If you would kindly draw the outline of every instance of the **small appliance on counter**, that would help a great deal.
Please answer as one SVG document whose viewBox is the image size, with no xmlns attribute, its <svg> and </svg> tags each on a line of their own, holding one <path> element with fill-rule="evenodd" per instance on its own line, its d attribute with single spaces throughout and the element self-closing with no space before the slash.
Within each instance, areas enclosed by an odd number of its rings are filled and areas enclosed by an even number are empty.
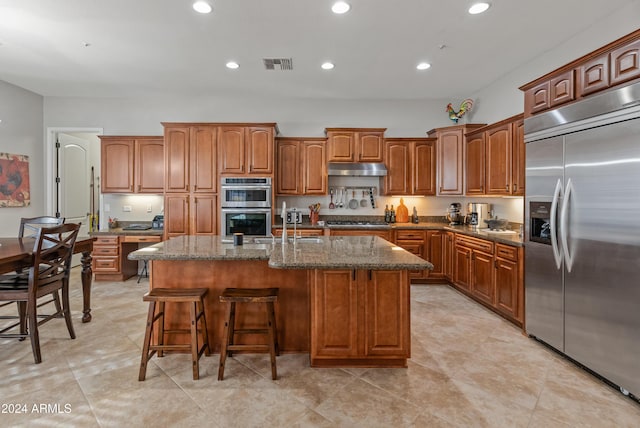
<svg viewBox="0 0 640 428">
<path fill-rule="evenodd" d="M 461 204 L 456 202 L 457 203 L 451 203 L 449 207 L 446 212 L 447 212 L 446 218 L 450 223 L 448 224 L 452 226 L 455 225 L 459 225 L 463 224 L 463 217 L 460 212 Z"/>
<path fill-rule="evenodd" d="M 292 209 L 286 210 L 286 223 L 289 224 L 295 224 L 293 223 L 301 224 L 303 221 L 303 212 L 294 208 Z"/>
<path fill-rule="evenodd" d="M 491 205 L 487 203 L 476 203 L 472 202 L 467 204 L 467 209 L 466 224 L 467 224 L 475 228 L 480 227 L 485 227 L 485 220 L 491 219 L 490 218 Z"/>
<path fill-rule="evenodd" d="M 163 229 L 164 227 L 164 215 L 155 215 L 152 221 L 152 228 L 155 229 Z"/>
</svg>

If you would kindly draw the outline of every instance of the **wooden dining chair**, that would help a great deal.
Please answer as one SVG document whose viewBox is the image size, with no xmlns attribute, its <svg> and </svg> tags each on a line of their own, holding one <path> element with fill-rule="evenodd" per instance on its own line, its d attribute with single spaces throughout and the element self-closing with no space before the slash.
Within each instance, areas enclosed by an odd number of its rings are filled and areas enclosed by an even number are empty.
<svg viewBox="0 0 640 428">
<path fill-rule="evenodd" d="M 18 302 L 19 312 L 18 317 L 9 317 L 19 321 L 0 330 L 0 337 L 30 338 L 34 358 L 36 365 L 42 361 L 40 349 L 38 326 L 54 318 L 64 318 L 70 337 L 75 340 L 75 334 L 72 323 L 69 296 L 69 280 L 73 250 L 80 226 L 80 224 L 69 223 L 49 228 L 45 227 L 38 229 L 33 250 L 33 263 L 26 276 L 23 274 L 5 275 L 0 276 L 0 301 Z M 53 295 L 59 291 L 63 295 L 60 309 L 57 304 L 55 313 L 48 315 L 38 314 L 39 308 L 48 303 L 55 303 L 55 299 L 39 304 L 38 299 L 42 297 Z M 19 324 L 21 330 L 17 333 L 6 333 Z"/>
<path fill-rule="evenodd" d="M 38 232 L 40 228 L 45 227 L 52 227 L 61 225 L 65 223 L 65 218 L 61 218 L 49 216 L 38 216 L 40 217 L 26 218 L 21 218 L 19 230 L 18 235 L 19 238 L 30 237 L 36 237 Z"/>
<path fill-rule="evenodd" d="M 58 226 L 66 222 L 64 217 L 59 218 L 51 216 L 37 216 L 39 217 L 21 218 L 19 227 L 18 236 L 20 238 L 36 238 L 39 229 L 43 227 L 49 227 Z M 60 301 L 57 291 L 53 296 L 57 311 L 61 310 Z M 28 275 L 28 269 L 18 268 L 16 271 L 17 274 L 21 274 Z M 0 308 L 11 304 L 14 302 L 5 302 L 0 304 Z"/>
</svg>

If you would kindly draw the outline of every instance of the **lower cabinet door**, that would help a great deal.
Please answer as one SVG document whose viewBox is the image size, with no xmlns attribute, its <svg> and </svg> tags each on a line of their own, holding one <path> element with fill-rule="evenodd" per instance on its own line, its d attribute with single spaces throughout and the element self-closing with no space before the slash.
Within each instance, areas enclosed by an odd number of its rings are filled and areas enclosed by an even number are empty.
<svg viewBox="0 0 640 428">
<path fill-rule="evenodd" d="M 492 305 L 494 304 L 494 286 L 493 275 L 494 271 L 493 266 L 493 255 L 486 254 L 481 252 L 473 251 L 472 255 L 471 286 L 471 291 L 474 296 L 483 301 Z"/>
<path fill-rule="evenodd" d="M 311 306 L 312 312 L 311 357 L 354 357 L 358 355 L 358 289 L 355 272 L 351 270 L 315 270 L 311 293 L 312 302 Z"/>
<path fill-rule="evenodd" d="M 465 290 L 470 290 L 470 272 L 471 254 L 472 250 L 455 244 L 453 252 L 453 261 L 454 265 L 453 270 L 453 284 Z"/>
<path fill-rule="evenodd" d="M 408 357 L 410 345 L 409 296 L 409 283 L 407 271 L 369 271 L 358 272 L 367 276 L 361 286 L 364 297 L 365 354 L 369 356 L 383 356 Z"/>
<path fill-rule="evenodd" d="M 518 298 L 519 282 L 518 263 L 513 261 L 497 258 L 495 262 L 496 305 L 497 309 L 504 314 L 513 318 L 518 319 Z"/>
</svg>

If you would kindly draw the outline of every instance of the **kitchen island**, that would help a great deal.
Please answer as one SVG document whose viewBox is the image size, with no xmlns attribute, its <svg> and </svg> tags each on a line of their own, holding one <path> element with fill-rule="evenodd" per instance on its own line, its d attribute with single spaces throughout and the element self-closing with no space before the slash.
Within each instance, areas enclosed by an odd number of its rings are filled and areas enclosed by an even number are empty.
<svg viewBox="0 0 640 428">
<path fill-rule="evenodd" d="M 150 287 L 196 288 L 206 286 L 210 291 L 205 302 L 209 339 L 214 346 L 214 352 L 218 352 L 224 323 L 224 306 L 218 298 L 224 288 L 261 288 L 277 287 L 281 290 L 276 308 L 279 344 L 282 352 L 310 353 L 311 367 L 405 367 L 410 356 L 410 315 L 409 306 L 410 288 L 408 270 L 431 269 L 432 264 L 377 236 L 352 236 L 318 237 L 283 243 L 278 239 L 245 237 L 244 245 L 234 246 L 230 237 L 210 236 L 181 236 L 132 252 L 128 258 L 149 261 Z M 263 322 L 264 308 L 238 308 L 237 321 L 242 328 L 252 328 Z M 188 313 L 168 307 L 166 321 L 169 328 L 183 327 L 188 317 Z"/>
</svg>

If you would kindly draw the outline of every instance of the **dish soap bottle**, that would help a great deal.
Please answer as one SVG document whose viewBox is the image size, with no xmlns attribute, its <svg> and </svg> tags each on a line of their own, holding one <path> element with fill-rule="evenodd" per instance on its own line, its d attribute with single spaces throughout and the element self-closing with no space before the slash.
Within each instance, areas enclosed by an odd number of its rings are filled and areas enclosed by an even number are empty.
<svg viewBox="0 0 640 428">
<path fill-rule="evenodd" d="M 403 197 L 402 199 L 401 197 L 399 206 L 397 207 L 396 214 L 396 221 L 400 223 L 407 223 L 409 220 L 408 210 L 406 206 L 405 206 L 403 202 Z"/>
</svg>

